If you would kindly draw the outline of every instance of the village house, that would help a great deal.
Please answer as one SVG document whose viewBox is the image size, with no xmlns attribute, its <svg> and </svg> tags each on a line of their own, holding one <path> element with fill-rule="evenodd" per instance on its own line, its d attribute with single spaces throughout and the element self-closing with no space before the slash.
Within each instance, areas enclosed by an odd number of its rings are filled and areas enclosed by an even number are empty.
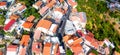
<svg viewBox="0 0 120 55">
<path fill-rule="evenodd" d="M 44 55 L 60 55 L 59 44 L 46 43 L 45 45 L 44 43 L 43 54 Z"/>
<path fill-rule="evenodd" d="M 42 53 L 42 44 L 38 42 L 33 42 L 32 47 L 32 54 L 34 55 L 35 52 L 35 55 L 41 55 Z"/>
<path fill-rule="evenodd" d="M 73 23 L 75 26 L 76 30 L 81 30 L 81 28 L 85 28 L 87 21 L 86 13 L 84 12 L 78 12 L 80 13 L 72 14 L 71 14 L 69 18 Z"/>
<path fill-rule="evenodd" d="M 39 2 L 38 0 L 35 4 L 31 5 L 36 9 L 37 9 L 37 10 L 41 8 L 42 3 L 43 2 L 39 0 Z"/>
<path fill-rule="evenodd" d="M 39 29 L 35 29 L 33 37 L 35 42 L 36 41 L 39 40 L 41 35 L 41 31 Z"/>
<path fill-rule="evenodd" d="M 53 10 L 52 14 L 52 18 L 56 21 L 54 22 L 60 23 L 61 20 L 64 14 L 64 10 L 61 9 L 63 8 L 57 7 Z"/>
<path fill-rule="evenodd" d="M 57 24 L 52 24 L 48 32 L 48 34 L 53 36 L 54 34 L 55 36 L 58 26 Z"/>
<path fill-rule="evenodd" d="M 30 31 L 33 26 L 33 23 L 31 23 L 27 21 L 22 24 L 24 25 L 22 25 L 24 30 L 29 31 Z"/>
<path fill-rule="evenodd" d="M 7 2 L 0 2 L 0 9 L 4 10 L 5 9 L 6 11 L 7 7 Z"/>
<path fill-rule="evenodd" d="M 112 43 L 106 38 L 105 40 L 104 38 L 104 42 L 107 46 L 108 47 L 112 46 L 110 47 L 115 48 L 114 44 Z"/>
<path fill-rule="evenodd" d="M 23 31 L 23 29 L 22 25 L 23 25 L 25 21 L 21 20 L 19 20 L 17 24 L 18 25 L 15 30 L 16 30 L 16 31 L 18 35 L 22 35 Z"/>
<path fill-rule="evenodd" d="M 28 16 L 26 21 L 31 22 L 33 22 L 35 18 L 35 16 L 31 15 L 29 17 Z"/>
<path fill-rule="evenodd" d="M 4 27 L 4 31 L 7 32 L 12 32 L 15 28 L 17 24 L 16 23 L 16 22 L 19 18 L 19 16 L 14 14 L 9 17 L 11 19 L 7 19 L 5 23 L 6 25 Z"/>
<path fill-rule="evenodd" d="M 52 24 L 52 22 L 47 20 L 40 20 L 37 25 L 36 28 L 37 29 L 38 29 L 45 33 L 49 33 L 48 32 Z"/>
<path fill-rule="evenodd" d="M 16 4 L 11 7 L 10 7 L 9 11 L 13 13 L 19 13 L 20 14 L 26 10 L 28 8 L 26 6 L 21 4 L 22 3 L 18 3 Z"/>
<path fill-rule="evenodd" d="M 20 43 L 18 55 L 24 55 L 29 54 L 28 51 L 29 53 L 29 49 L 31 40 L 29 35 L 23 35 L 21 40 Z"/>
<path fill-rule="evenodd" d="M 84 50 L 81 44 L 82 44 L 83 40 L 84 39 L 73 36 L 68 35 L 63 37 L 63 41 L 65 42 L 66 46 L 70 48 L 70 50 L 75 54 L 73 55 L 83 54 L 84 55 Z"/>
<path fill-rule="evenodd" d="M 54 5 L 56 2 L 55 0 L 50 1 L 52 2 L 45 4 L 47 5 L 43 7 L 37 12 L 41 14 L 40 15 L 44 16 L 45 15 L 47 14 Z"/>
<path fill-rule="evenodd" d="M 18 46 L 16 45 L 10 45 L 7 47 L 7 51 L 6 55 L 17 55 L 18 53 Z"/>
<path fill-rule="evenodd" d="M 43 54 L 44 55 L 50 55 L 51 53 L 52 43 L 46 43 L 45 45 L 44 43 Z"/>
<path fill-rule="evenodd" d="M 76 8 L 77 6 L 77 2 L 74 1 L 76 0 L 67 0 L 68 4 L 71 6 L 73 7 L 71 8 Z"/>
<path fill-rule="evenodd" d="M 14 14 L 13 14 L 8 18 L 12 19 L 16 20 L 16 21 L 20 19 L 20 17 L 18 15 Z"/>
<path fill-rule="evenodd" d="M 12 26 L 14 26 L 16 21 L 13 19 L 11 20 L 5 25 L 3 30 L 6 32 L 12 32 L 15 27 Z"/>
<path fill-rule="evenodd" d="M 65 29 L 65 34 L 68 35 L 72 35 L 76 33 L 75 27 L 73 25 L 72 21 L 67 20 L 66 22 Z"/>
</svg>

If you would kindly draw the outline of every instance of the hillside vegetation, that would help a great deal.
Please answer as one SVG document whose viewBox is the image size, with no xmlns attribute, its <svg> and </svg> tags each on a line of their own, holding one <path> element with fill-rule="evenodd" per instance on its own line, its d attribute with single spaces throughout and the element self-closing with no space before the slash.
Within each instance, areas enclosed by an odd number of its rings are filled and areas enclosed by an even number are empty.
<svg viewBox="0 0 120 55">
<path fill-rule="evenodd" d="M 78 11 L 82 12 L 86 12 L 87 16 L 87 22 L 86 29 L 90 30 L 93 34 L 94 33 L 96 39 L 99 40 L 105 40 L 103 39 L 107 38 L 112 42 L 114 43 L 116 47 L 115 50 L 119 52 L 120 52 L 120 49 L 117 47 L 120 46 L 120 42 L 119 39 L 120 41 L 120 36 L 117 30 L 115 28 L 114 30 L 113 24 L 109 23 L 111 22 L 108 20 L 112 18 L 110 17 L 115 18 L 112 16 L 109 17 L 109 13 L 110 15 L 111 13 L 107 8 L 106 4 L 104 0 L 103 1 L 101 0 L 75 0 L 78 2 L 78 6 L 77 7 Z M 112 14 L 116 14 L 114 13 L 112 13 Z"/>
</svg>

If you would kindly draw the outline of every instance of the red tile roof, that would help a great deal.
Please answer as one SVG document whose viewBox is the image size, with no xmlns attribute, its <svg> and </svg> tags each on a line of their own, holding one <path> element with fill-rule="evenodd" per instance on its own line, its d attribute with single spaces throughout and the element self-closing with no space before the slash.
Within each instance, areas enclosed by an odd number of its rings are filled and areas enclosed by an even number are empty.
<svg viewBox="0 0 120 55">
<path fill-rule="evenodd" d="M 22 26 L 25 28 L 31 29 L 33 27 L 33 23 L 27 22 L 28 21 L 24 22 Z"/>
<path fill-rule="evenodd" d="M 17 51 L 17 45 L 10 45 L 7 47 L 7 51 Z"/>
<path fill-rule="evenodd" d="M 90 37 L 94 38 L 94 34 L 89 31 L 88 34 Z"/>
<path fill-rule="evenodd" d="M 50 55 L 52 44 L 50 43 L 46 43 L 44 46 L 43 51 L 43 55 Z"/>
<path fill-rule="evenodd" d="M 46 5 L 47 7 L 52 8 L 56 2 L 56 0 L 52 0 L 51 2 Z"/>
<path fill-rule="evenodd" d="M 30 36 L 28 35 L 23 35 L 21 41 L 20 40 L 20 45 L 28 46 L 28 43 L 30 39 Z"/>
<path fill-rule="evenodd" d="M 77 30 L 78 34 L 82 36 L 83 37 L 85 37 L 85 35 L 81 30 Z"/>
<path fill-rule="evenodd" d="M 50 8 L 46 6 L 44 7 L 42 7 L 38 12 L 42 15 Z"/>
<path fill-rule="evenodd" d="M 70 44 L 74 45 L 79 44 L 83 42 L 82 38 L 79 38 Z"/>
<path fill-rule="evenodd" d="M 28 17 L 27 16 L 27 21 L 32 22 L 35 18 L 35 16 L 31 15 Z"/>
<path fill-rule="evenodd" d="M 78 53 L 83 51 L 83 49 L 81 45 L 79 44 L 75 44 L 77 45 L 73 45 L 70 47 L 74 53 Z"/>
<path fill-rule="evenodd" d="M 36 54 L 40 54 L 41 50 L 40 50 L 42 47 L 41 43 L 35 42 L 33 42 L 32 47 L 32 52 L 35 52 Z"/>
<path fill-rule="evenodd" d="M 24 47 L 25 48 L 21 48 L 20 51 L 20 55 L 26 55 L 26 48 Z"/>
<path fill-rule="evenodd" d="M 54 55 L 57 55 L 59 48 L 59 44 L 56 44 L 55 47 L 54 51 Z"/>
<path fill-rule="evenodd" d="M 42 5 L 42 1 L 38 1 L 34 4 L 39 7 Z"/>
<path fill-rule="evenodd" d="M 8 5 L 7 4 L 7 2 L 0 2 L 0 6 Z"/>
<path fill-rule="evenodd" d="M 85 38 L 86 40 L 90 42 L 92 46 L 96 48 L 96 49 L 99 48 L 99 44 L 97 40 L 96 39 L 91 37 L 87 35 Z"/>
<path fill-rule="evenodd" d="M 3 53 L 0 49 L 0 55 L 3 55 Z"/>
<path fill-rule="evenodd" d="M 34 32 L 34 40 L 36 40 L 40 38 L 41 32 L 40 30 L 36 29 Z"/>
<path fill-rule="evenodd" d="M 40 20 L 37 25 L 36 28 L 41 27 L 46 28 L 44 29 L 49 29 L 51 27 L 52 23 L 51 21 L 45 20 Z"/>
<path fill-rule="evenodd" d="M 64 10 L 59 7 L 58 7 L 54 9 L 56 10 L 54 11 L 58 11 L 62 13 L 63 15 L 65 13 Z"/>
<path fill-rule="evenodd" d="M 63 41 L 66 42 L 68 41 L 71 36 L 69 35 L 67 35 L 63 37 Z"/>
<path fill-rule="evenodd" d="M 87 41 L 92 42 L 93 40 L 94 39 L 89 36 L 86 36 L 85 38 Z"/>
<path fill-rule="evenodd" d="M 68 0 L 68 3 L 73 7 L 77 5 L 77 4 L 78 3 L 73 0 Z"/>
<path fill-rule="evenodd" d="M 19 16 L 14 14 L 10 16 L 10 20 L 11 19 L 17 20 L 19 17 Z"/>
<path fill-rule="evenodd" d="M 21 11 L 27 7 L 24 5 L 22 5 L 19 9 L 19 11 Z"/>
<path fill-rule="evenodd" d="M 9 23 L 4 26 L 4 30 L 7 31 L 9 30 L 11 26 L 15 23 L 15 20 L 11 20 Z"/>
</svg>

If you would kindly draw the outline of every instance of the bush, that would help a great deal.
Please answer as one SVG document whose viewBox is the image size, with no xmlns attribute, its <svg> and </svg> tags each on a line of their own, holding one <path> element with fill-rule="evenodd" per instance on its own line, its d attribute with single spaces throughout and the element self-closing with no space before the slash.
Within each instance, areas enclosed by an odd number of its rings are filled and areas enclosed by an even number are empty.
<svg viewBox="0 0 120 55">
<path fill-rule="evenodd" d="M 71 50 L 67 49 L 69 50 L 66 50 L 66 55 L 73 55 Z"/>
</svg>

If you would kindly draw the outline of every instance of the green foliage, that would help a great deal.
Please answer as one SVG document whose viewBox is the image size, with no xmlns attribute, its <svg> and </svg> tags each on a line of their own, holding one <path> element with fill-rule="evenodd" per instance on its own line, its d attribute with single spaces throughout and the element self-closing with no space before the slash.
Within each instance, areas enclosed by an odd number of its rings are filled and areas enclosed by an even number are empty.
<svg viewBox="0 0 120 55">
<path fill-rule="evenodd" d="M 94 55 L 98 55 L 98 52 L 97 51 L 92 49 L 91 52 L 94 53 L 96 54 Z"/>
<path fill-rule="evenodd" d="M 66 55 L 72 55 L 72 51 L 68 49 L 67 51 L 66 49 Z"/>
<path fill-rule="evenodd" d="M 40 18 L 40 14 L 37 12 L 39 11 L 34 8 L 32 6 L 31 8 L 27 8 L 23 15 L 25 17 L 27 17 L 31 15 L 35 16 L 36 18 Z"/>
<path fill-rule="evenodd" d="M 86 29 L 91 31 L 95 36 L 96 39 L 99 40 L 104 40 L 104 38 L 109 38 L 111 42 L 115 43 L 115 47 L 116 45 L 115 49 L 118 51 L 120 51 L 120 49 L 117 48 L 118 45 L 120 45 L 120 40 L 119 42 L 120 37 L 120 33 L 119 35 L 118 32 L 114 29 L 113 24 L 110 24 L 110 22 L 106 20 L 106 16 L 107 18 L 106 14 L 107 12 L 111 12 L 107 14 L 114 18 L 116 18 L 120 17 L 120 12 L 116 11 L 115 12 L 115 13 L 109 11 L 106 6 L 105 1 L 106 0 L 100 1 L 102 0 L 87 0 L 89 1 L 84 0 L 80 1 L 82 0 L 75 0 L 78 2 L 78 6 L 77 7 L 78 11 L 82 12 L 86 12 L 87 14 L 87 22 Z"/>
<path fill-rule="evenodd" d="M 4 25 L 5 18 L 4 15 L 0 15 L 0 25 Z"/>
<path fill-rule="evenodd" d="M 34 4 L 36 2 L 33 0 L 19 0 L 20 2 L 24 2 L 27 7 L 33 6 L 31 5 Z"/>
<path fill-rule="evenodd" d="M 0 44 L 0 48 L 2 48 L 6 46 L 4 44 Z"/>
<path fill-rule="evenodd" d="M 23 35 L 25 35 L 29 34 L 29 32 L 25 30 L 23 31 Z"/>
</svg>

